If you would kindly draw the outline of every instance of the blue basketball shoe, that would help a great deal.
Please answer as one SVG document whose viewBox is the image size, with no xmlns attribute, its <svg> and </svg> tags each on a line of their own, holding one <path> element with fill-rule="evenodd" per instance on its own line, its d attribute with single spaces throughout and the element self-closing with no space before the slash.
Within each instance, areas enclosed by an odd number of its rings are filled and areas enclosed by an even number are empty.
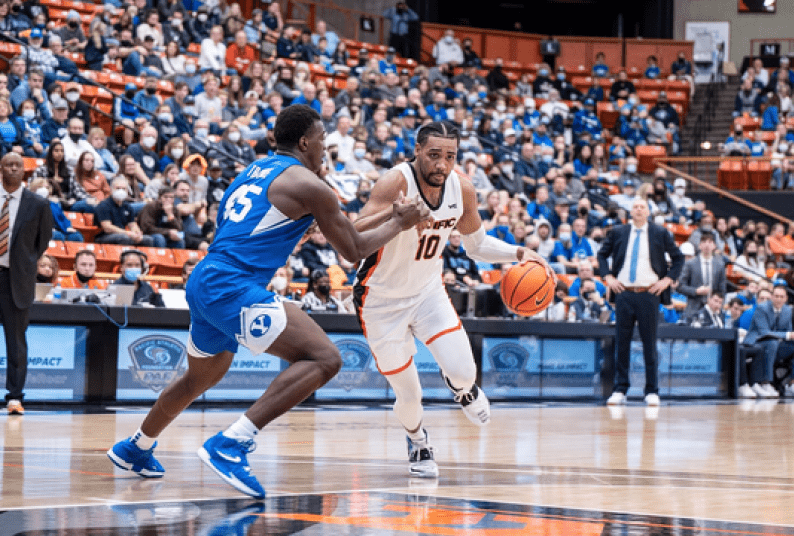
<svg viewBox="0 0 794 536">
<path fill-rule="evenodd" d="M 158 445 L 156 441 L 149 450 L 145 450 L 141 449 L 129 438 L 115 444 L 111 449 L 107 451 L 107 455 L 112 462 L 117 466 L 123 469 L 132 471 L 143 477 L 150 478 L 159 478 L 163 476 L 164 470 L 161 464 L 157 461 L 153 455 L 153 450 Z"/>
<path fill-rule="evenodd" d="M 251 472 L 247 459 L 247 454 L 255 451 L 256 445 L 253 440 L 239 441 L 225 436 L 220 432 L 207 440 L 197 453 L 201 460 L 212 469 L 225 481 L 240 491 L 255 498 L 261 499 L 265 498 L 265 491 Z"/>
</svg>

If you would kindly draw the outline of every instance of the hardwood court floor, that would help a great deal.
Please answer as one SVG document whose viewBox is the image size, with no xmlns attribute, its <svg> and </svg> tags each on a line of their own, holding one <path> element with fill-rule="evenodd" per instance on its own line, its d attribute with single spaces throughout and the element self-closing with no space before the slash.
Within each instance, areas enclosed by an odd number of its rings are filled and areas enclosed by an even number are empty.
<svg viewBox="0 0 794 536">
<path fill-rule="evenodd" d="M 122 408 L 99 414 L 29 409 L 24 417 L 2 417 L 2 478 L 0 482 L 0 535 L 231 534 L 351 534 L 559 535 L 600 534 L 794 534 L 794 404 L 777 402 L 664 404 L 655 415 L 639 404 L 620 410 L 588 405 L 494 405 L 491 426 L 477 429 L 454 406 L 430 407 L 425 420 L 441 471 L 438 482 L 408 478 L 405 439 L 389 409 L 354 407 L 298 408 L 271 424 L 258 438 L 258 450 L 249 456 L 252 467 L 269 494 L 265 502 L 252 501 L 228 486 L 200 462 L 194 453 L 204 440 L 234 420 L 241 410 L 186 411 L 161 437 L 156 452 L 167 473 L 163 479 L 144 479 L 113 467 L 104 453 L 114 442 L 137 430 L 145 410 Z"/>
</svg>

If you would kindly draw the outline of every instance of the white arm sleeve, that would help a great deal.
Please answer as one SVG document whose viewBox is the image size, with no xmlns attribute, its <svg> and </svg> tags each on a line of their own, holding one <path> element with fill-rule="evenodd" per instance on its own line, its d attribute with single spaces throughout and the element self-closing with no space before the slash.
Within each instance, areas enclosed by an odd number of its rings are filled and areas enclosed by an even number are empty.
<svg viewBox="0 0 794 536">
<path fill-rule="evenodd" d="M 475 260 L 494 263 L 498 263 L 517 262 L 517 256 L 518 246 L 512 245 L 486 234 L 485 229 L 481 226 L 474 233 L 466 235 L 462 235 L 462 242 L 468 256 Z"/>
</svg>

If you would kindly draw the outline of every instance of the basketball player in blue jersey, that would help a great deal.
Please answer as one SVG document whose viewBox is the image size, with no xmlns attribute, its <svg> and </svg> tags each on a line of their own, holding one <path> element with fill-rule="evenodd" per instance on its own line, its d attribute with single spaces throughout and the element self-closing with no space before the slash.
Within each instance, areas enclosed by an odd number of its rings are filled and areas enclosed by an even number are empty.
<svg viewBox="0 0 794 536">
<path fill-rule="evenodd" d="M 308 106 L 294 105 L 280 112 L 274 130 L 278 154 L 255 162 L 242 171 L 226 191 L 219 208 L 216 236 L 206 257 L 194 268 L 185 290 L 192 317 L 188 345 L 188 371 L 163 391 L 135 434 L 113 446 L 107 454 L 116 465 L 145 477 L 161 477 L 165 471 L 153 455 L 157 437 L 193 400 L 220 381 L 229 368 L 240 343 L 256 355 L 266 351 L 291 363 L 235 424 L 207 440 L 198 452 L 199 457 L 226 482 L 252 497 L 263 498 L 266 493 L 249 468 L 246 454 L 254 450 L 256 433 L 330 380 L 342 366 L 339 352 L 317 324 L 298 306 L 265 289 L 270 280 L 314 220 L 330 242 L 345 259 L 363 259 L 399 234 L 430 217 L 421 199 L 395 201 L 391 215 L 366 231 L 359 233 L 341 211 L 333 189 L 318 177 L 323 161 L 324 128 L 319 114 Z"/>
<path fill-rule="evenodd" d="M 426 345 L 438 363 L 447 384 L 469 420 L 481 427 L 489 423 L 490 411 L 488 399 L 475 383 L 476 368 L 469 340 L 444 288 L 442 277 L 443 262 L 441 253 L 453 228 L 459 229 L 467 255 L 475 259 L 495 263 L 537 261 L 543 265 L 551 278 L 555 277 L 550 267 L 538 254 L 529 249 L 508 244 L 485 234 L 479 214 L 475 189 L 470 181 L 454 173 L 460 136 L 458 129 L 449 122 L 432 122 L 420 128 L 417 134 L 415 160 L 397 165 L 375 183 L 367 203 L 354 224 L 358 230 L 373 229 L 390 219 L 390 206 L 399 199 L 419 194 L 431 211 L 432 220 L 419 225 L 417 229 L 403 232 L 363 262 L 357 276 L 354 293 L 359 319 L 379 369 L 395 392 L 394 412 L 408 434 L 409 475 L 430 478 L 438 477 L 438 468 L 423 424 L 422 389 L 412 356 L 416 353 L 415 336 Z"/>
</svg>

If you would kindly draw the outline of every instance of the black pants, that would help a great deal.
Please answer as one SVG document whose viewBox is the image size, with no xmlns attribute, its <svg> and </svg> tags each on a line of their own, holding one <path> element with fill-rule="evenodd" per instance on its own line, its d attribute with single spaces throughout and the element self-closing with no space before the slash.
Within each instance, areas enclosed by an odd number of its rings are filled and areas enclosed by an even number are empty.
<svg viewBox="0 0 794 536">
<path fill-rule="evenodd" d="M 23 392 L 26 381 L 28 358 L 28 348 L 26 338 L 26 332 L 29 321 L 29 309 L 20 309 L 15 306 L 12 298 L 10 277 L 8 269 L 0 268 L 0 322 L 2 322 L 6 343 L 7 358 L 6 363 L 6 388 L 8 392 L 5 398 L 6 402 L 12 399 L 23 401 L 24 396 Z"/>
<path fill-rule="evenodd" d="M 760 379 L 755 377 L 755 374 L 748 375 L 748 360 L 750 363 L 751 370 L 757 360 L 764 360 L 764 349 L 759 345 L 750 345 L 740 344 L 739 349 L 739 385 L 752 384 L 763 381 L 763 378 Z"/>
<path fill-rule="evenodd" d="M 642 343 L 646 376 L 645 394 L 658 393 L 658 359 L 656 345 L 660 297 L 648 292 L 637 293 L 629 291 L 624 291 L 615 296 L 616 334 L 616 356 L 615 375 L 613 391 L 627 393 L 630 385 L 629 377 L 630 361 L 630 348 L 635 324 L 637 325 Z"/>
</svg>

